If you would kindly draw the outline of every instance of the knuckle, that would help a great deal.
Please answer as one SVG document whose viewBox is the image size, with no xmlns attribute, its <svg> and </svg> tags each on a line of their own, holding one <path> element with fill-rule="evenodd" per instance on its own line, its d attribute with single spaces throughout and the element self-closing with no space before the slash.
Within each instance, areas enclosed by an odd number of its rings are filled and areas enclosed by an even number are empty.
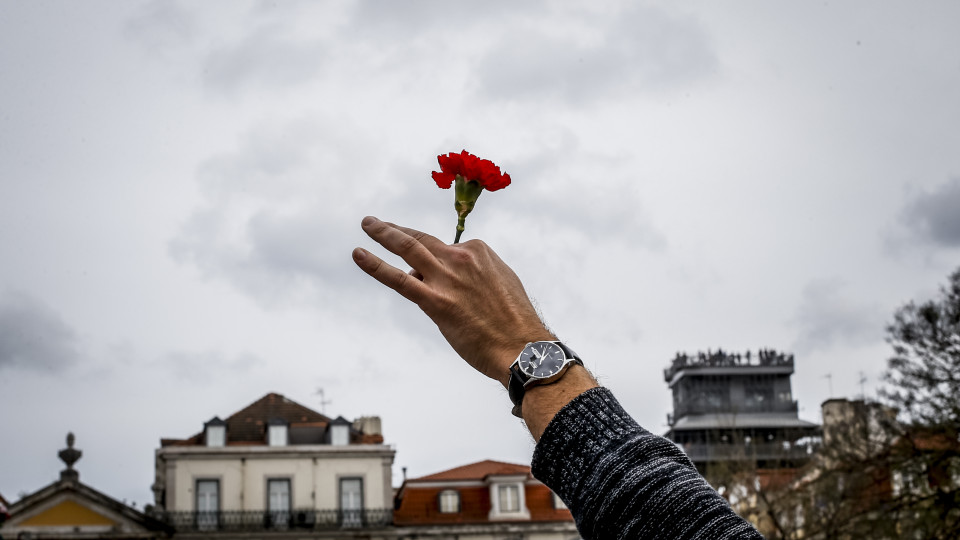
<svg viewBox="0 0 960 540">
<path fill-rule="evenodd" d="M 405 236 L 398 245 L 398 249 L 404 252 L 411 251 L 418 242 L 417 238 L 409 236 Z"/>
<path fill-rule="evenodd" d="M 393 284 L 395 289 L 400 290 L 404 289 L 407 282 L 411 277 L 410 275 L 404 272 L 397 272 L 393 279 Z"/>
<path fill-rule="evenodd" d="M 451 259 L 455 262 L 461 264 L 466 264 L 470 262 L 473 258 L 473 254 L 469 250 L 465 249 L 454 249 L 451 254 Z"/>
<path fill-rule="evenodd" d="M 464 243 L 464 245 L 470 248 L 476 250 L 481 251 L 489 249 L 489 247 L 483 240 L 479 239 L 471 239 Z"/>
<path fill-rule="evenodd" d="M 419 242 L 429 236 L 425 233 L 420 231 L 416 231 L 412 236 L 415 240 Z"/>
</svg>

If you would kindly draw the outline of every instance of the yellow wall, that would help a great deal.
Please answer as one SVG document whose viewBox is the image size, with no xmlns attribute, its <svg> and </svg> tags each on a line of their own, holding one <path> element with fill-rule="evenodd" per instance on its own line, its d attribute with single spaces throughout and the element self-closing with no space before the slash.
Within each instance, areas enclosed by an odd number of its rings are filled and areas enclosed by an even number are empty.
<svg viewBox="0 0 960 540">
<path fill-rule="evenodd" d="M 115 522 L 89 508 L 70 500 L 66 500 L 45 511 L 22 522 L 18 526 L 22 527 L 41 526 L 111 526 L 116 524 Z"/>
</svg>

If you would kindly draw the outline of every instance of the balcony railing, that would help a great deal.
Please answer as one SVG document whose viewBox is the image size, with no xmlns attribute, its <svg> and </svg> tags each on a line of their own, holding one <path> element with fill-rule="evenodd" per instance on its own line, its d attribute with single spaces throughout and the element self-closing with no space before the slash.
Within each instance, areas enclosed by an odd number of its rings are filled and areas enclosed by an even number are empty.
<svg viewBox="0 0 960 540">
<path fill-rule="evenodd" d="M 668 414 L 668 424 L 672 426 L 675 420 L 688 415 L 713 414 L 720 414 L 731 415 L 761 413 L 798 413 L 798 401 L 770 401 L 762 404 L 750 405 L 745 404 L 733 405 L 729 404 L 711 405 L 700 403 L 692 403 L 675 406 L 673 414 Z"/>
<path fill-rule="evenodd" d="M 819 444 L 814 443 L 800 444 L 778 443 L 736 444 L 724 444 L 688 443 L 678 445 L 693 462 L 714 461 L 765 460 L 808 460 L 819 450 Z"/>
<path fill-rule="evenodd" d="M 391 525 L 393 509 L 368 509 L 348 510 L 326 509 L 300 509 L 288 511 L 272 511 L 268 510 L 207 512 L 199 511 L 174 511 L 162 513 L 159 518 L 173 527 L 179 532 L 211 532 L 222 531 L 226 532 L 247 531 L 283 531 L 300 532 L 312 530 L 330 530 L 350 528 L 379 528 Z"/>
<path fill-rule="evenodd" d="M 765 349 L 760 351 L 753 357 L 749 351 L 744 355 L 717 350 L 716 352 L 698 353 L 690 356 L 685 353 L 678 353 L 671 362 L 669 367 L 664 370 L 665 381 L 670 382 L 676 373 L 684 369 L 721 367 L 728 368 L 732 367 L 739 368 L 766 367 L 794 367 L 794 355 Z"/>
</svg>

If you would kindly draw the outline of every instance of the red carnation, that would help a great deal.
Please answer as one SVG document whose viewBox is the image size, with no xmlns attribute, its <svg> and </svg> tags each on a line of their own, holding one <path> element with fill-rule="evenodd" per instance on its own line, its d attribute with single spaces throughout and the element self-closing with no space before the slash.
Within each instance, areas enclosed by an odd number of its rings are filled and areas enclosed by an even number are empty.
<svg viewBox="0 0 960 540">
<path fill-rule="evenodd" d="M 464 150 L 460 153 L 450 153 L 438 156 L 438 162 L 441 168 L 440 172 L 432 172 L 433 179 L 440 188 L 449 189 L 455 182 L 455 208 L 458 214 L 458 220 L 457 231 L 454 243 L 458 243 L 460 236 L 464 229 L 465 218 L 470 212 L 483 189 L 494 191 L 504 188 L 512 182 L 509 174 L 501 173 L 500 168 L 489 160 L 480 158 Z"/>
</svg>

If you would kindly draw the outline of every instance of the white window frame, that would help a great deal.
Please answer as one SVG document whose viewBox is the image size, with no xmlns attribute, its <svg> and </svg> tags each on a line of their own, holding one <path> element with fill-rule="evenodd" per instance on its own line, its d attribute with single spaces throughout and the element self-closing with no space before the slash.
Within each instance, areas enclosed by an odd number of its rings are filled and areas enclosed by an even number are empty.
<svg viewBox="0 0 960 540">
<path fill-rule="evenodd" d="M 288 426 L 284 424 L 273 424 L 268 426 L 268 445 L 272 447 L 288 446 Z"/>
<path fill-rule="evenodd" d="M 353 528 L 363 526 L 365 507 L 365 482 L 363 476 L 344 476 L 338 478 L 338 508 L 341 519 L 341 527 L 346 528 Z M 345 505 L 345 498 L 344 483 L 353 481 L 357 481 L 359 485 L 359 491 L 357 495 L 357 501 L 358 505 L 354 506 Z"/>
<path fill-rule="evenodd" d="M 213 425 L 206 427 L 206 447 L 224 447 L 226 444 L 226 425 Z"/>
<path fill-rule="evenodd" d="M 271 519 L 270 518 L 271 527 L 275 529 L 288 529 L 293 507 L 293 483 L 291 478 L 287 477 L 268 477 L 266 480 L 266 507 Z M 286 501 L 276 500 L 275 502 L 273 497 L 274 493 L 270 490 L 272 485 L 281 485 L 286 484 Z M 276 502 L 280 504 L 273 504 Z"/>
<path fill-rule="evenodd" d="M 213 531 L 219 529 L 220 525 L 220 512 L 222 511 L 221 500 L 222 496 L 221 487 L 221 482 L 219 478 L 203 478 L 194 478 L 194 504 L 197 529 L 201 531 Z M 215 487 L 213 492 L 214 498 L 206 504 L 201 504 L 201 484 L 211 485 Z M 210 508 L 209 502 L 212 502 L 214 508 Z"/>
<path fill-rule="evenodd" d="M 527 476 L 517 476 L 512 476 L 494 477 L 489 479 L 490 485 L 490 489 L 491 509 L 489 513 L 488 518 L 492 520 L 530 520 L 530 513 L 526 505 L 525 494 L 525 485 Z M 517 496 L 516 506 L 516 510 L 510 510 L 501 508 L 501 488 L 513 488 Z"/>
<path fill-rule="evenodd" d="M 344 446 L 349 445 L 349 426 L 340 424 L 331 425 L 331 445 L 340 446 Z"/>
<path fill-rule="evenodd" d="M 502 484 L 497 486 L 497 504 L 499 512 L 504 513 L 520 513 L 520 486 L 516 484 Z"/>
<path fill-rule="evenodd" d="M 440 513 L 447 514 L 459 513 L 461 509 L 460 492 L 454 489 L 444 489 L 438 495 L 438 506 Z"/>
</svg>

